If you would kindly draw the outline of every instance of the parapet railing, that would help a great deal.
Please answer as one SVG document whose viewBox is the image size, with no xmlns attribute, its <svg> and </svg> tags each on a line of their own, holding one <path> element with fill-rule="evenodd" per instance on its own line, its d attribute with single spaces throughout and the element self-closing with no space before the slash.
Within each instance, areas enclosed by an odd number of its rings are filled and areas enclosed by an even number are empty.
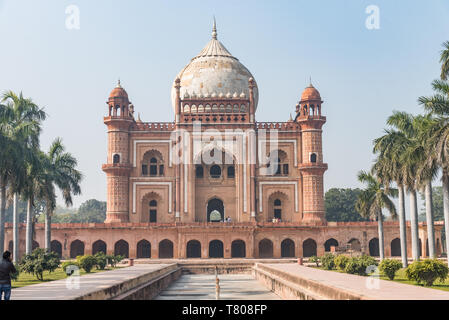
<svg viewBox="0 0 449 320">
<path fill-rule="evenodd" d="M 131 130 L 140 131 L 173 131 L 175 128 L 175 123 L 173 122 L 150 122 L 146 123 L 142 122 L 137 122 L 132 126 Z"/>
<path fill-rule="evenodd" d="M 259 129 L 265 129 L 290 130 L 295 130 L 299 131 L 300 130 L 300 126 L 296 123 L 292 121 L 288 121 L 290 122 L 256 122 L 256 128 Z"/>
</svg>

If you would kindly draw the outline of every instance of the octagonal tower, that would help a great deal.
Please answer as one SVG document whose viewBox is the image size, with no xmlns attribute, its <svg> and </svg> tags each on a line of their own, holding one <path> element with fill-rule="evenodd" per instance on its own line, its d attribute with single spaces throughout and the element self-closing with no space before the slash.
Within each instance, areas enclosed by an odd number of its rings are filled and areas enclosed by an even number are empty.
<svg viewBox="0 0 449 320">
<path fill-rule="evenodd" d="M 129 155 L 129 134 L 130 126 L 134 123 L 133 112 L 133 106 L 129 101 L 127 92 L 122 88 L 119 80 L 118 84 L 112 91 L 107 102 L 109 114 L 104 118 L 104 122 L 107 126 L 108 130 L 108 150 L 107 163 L 102 166 L 103 171 L 107 174 L 107 204 L 106 223 L 117 222 L 125 222 L 129 221 L 129 204 L 128 200 L 129 192 L 129 177 L 132 167 Z"/>
<path fill-rule="evenodd" d="M 299 103 L 296 109 L 297 114 L 295 120 L 301 125 L 302 147 L 302 159 L 300 169 L 302 178 L 303 196 L 303 223 L 324 224 L 326 221 L 325 216 L 323 176 L 328 167 L 326 163 L 323 163 L 322 142 L 322 127 L 326 121 L 326 117 L 321 115 L 321 107 L 323 102 L 317 89 L 310 84 L 303 92 Z"/>
</svg>

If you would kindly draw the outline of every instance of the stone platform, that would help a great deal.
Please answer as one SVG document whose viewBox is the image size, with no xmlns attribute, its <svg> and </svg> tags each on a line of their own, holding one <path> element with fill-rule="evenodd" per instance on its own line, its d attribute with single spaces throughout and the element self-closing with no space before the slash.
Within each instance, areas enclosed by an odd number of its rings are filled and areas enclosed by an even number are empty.
<svg viewBox="0 0 449 320">
<path fill-rule="evenodd" d="M 292 264 L 258 264 L 255 268 L 255 272 L 256 278 L 277 294 L 283 299 L 338 300 L 449 300 L 449 292 L 390 281 L 377 279 L 373 277 L 365 277 L 343 273 L 329 271 Z"/>
<path fill-rule="evenodd" d="M 106 271 L 77 277 L 73 276 L 65 279 L 59 280 L 12 289 L 11 300 L 102 300 L 113 299 L 127 293 L 140 286 L 177 271 L 179 269 L 176 264 L 152 264 L 150 265 L 138 265 L 131 267 L 122 268 L 110 271 Z M 126 300 L 126 296 L 121 298 Z"/>
</svg>

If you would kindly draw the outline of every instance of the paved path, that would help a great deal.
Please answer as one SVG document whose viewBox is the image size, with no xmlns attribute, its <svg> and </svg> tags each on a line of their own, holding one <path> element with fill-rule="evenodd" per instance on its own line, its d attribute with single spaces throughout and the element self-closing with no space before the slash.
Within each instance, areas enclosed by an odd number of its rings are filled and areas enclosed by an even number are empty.
<svg viewBox="0 0 449 320">
<path fill-rule="evenodd" d="M 73 276 L 65 279 L 47 282 L 14 289 L 12 290 L 11 299 L 14 300 L 71 300 L 84 295 L 97 291 L 102 288 L 106 288 L 113 285 L 168 266 L 168 264 L 159 264 L 143 265 L 144 264 L 131 267 L 122 268 L 110 271 L 106 271 L 78 277 Z M 79 280 L 79 287 L 76 286 L 76 280 Z"/>
<path fill-rule="evenodd" d="M 328 271 L 302 266 L 295 264 L 266 264 L 270 267 L 304 278 L 325 284 L 325 285 L 338 288 L 361 295 L 364 299 L 383 300 L 449 300 L 449 292 L 440 290 L 427 288 L 385 280 L 376 279 L 379 285 L 376 287 L 372 277 L 364 277 L 342 273 L 332 271 Z"/>
<path fill-rule="evenodd" d="M 215 275 L 210 275 L 196 274 L 194 275 L 183 275 L 155 298 L 157 300 L 215 300 Z M 220 298 L 223 300 L 278 300 L 281 298 L 267 289 L 250 275 L 244 274 L 227 274 L 225 275 L 219 275 L 220 283 Z"/>
</svg>

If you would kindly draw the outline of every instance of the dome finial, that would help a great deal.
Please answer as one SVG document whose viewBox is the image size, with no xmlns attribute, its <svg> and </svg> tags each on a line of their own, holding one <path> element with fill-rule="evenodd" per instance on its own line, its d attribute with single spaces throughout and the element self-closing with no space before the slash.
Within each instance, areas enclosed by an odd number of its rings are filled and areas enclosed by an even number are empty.
<svg viewBox="0 0 449 320">
<path fill-rule="evenodd" d="M 312 83 L 312 79 L 310 75 L 309 80 L 309 86 L 312 87 L 313 87 Z"/>
<path fill-rule="evenodd" d="M 122 88 L 121 85 L 120 78 L 118 78 L 118 82 L 116 88 Z"/>
<path fill-rule="evenodd" d="M 212 38 L 216 40 L 217 40 L 217 35 L 216 20 L 214 15 L 213 20 L 214 18 L 212 33 Z"/>
</svg>

